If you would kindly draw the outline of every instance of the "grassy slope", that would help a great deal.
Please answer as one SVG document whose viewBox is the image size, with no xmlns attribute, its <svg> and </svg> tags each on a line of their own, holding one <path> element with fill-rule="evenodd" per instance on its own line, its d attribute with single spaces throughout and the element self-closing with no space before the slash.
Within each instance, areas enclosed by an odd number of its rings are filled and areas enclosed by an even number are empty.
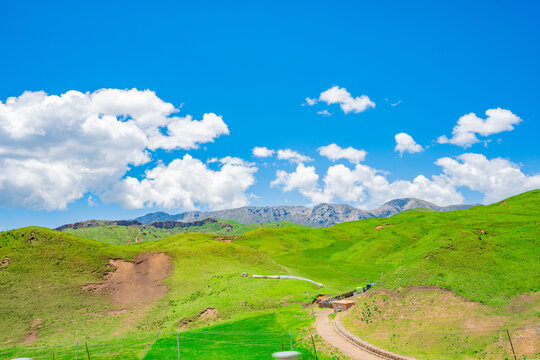
<svg viewBox="0 0 540 360">
<path fill-rule="evenodd" d="M 276 228 L 289 225 L 301 227 L 301 225 L 293 224 L 285 221 L 278 223 L 251 224 L 247 225 L 229 220 L 220 220 L 220 222 L 229 224 L 234 228 L 221 227 L 219 223 L 208 223 L 201 226 L 194 226 L 183 228 L 163 229 L 141 225 L 122 226 L 106 224 L 102 221 L 97 222 L 102 224 L 100 226 L 84 227 L 76 229 L 65 229 L 63 232 L 86 238 L 119 245 L 135 243 L 140 242 L 155 241 L 181 233 L 194 232 L 209 233 L 228 236 L 237 236 L 256 229 L 263 228 Z"/>
<path fill-rule="evenodd" d="M 198 315 L 208 307 L 217 308 L 220 314 L 219 321 L 238 321 L 247 317 L 263 315 L 267 312 L 281 309 L 286 304 L 299 302 L 306 299 L 306 291 L 314 289 L 313 285 L 301 282 L 282 282 L 258 280 L 239 276 L 242 271 L 269 273 L 282 272 L 282 267 L 264 255 L 248 247 L 214 240 L 211 234 L 181 234 L 160 241 L 123 246 L 118 246 L 85 239 L 43 228 L 32 227 L 0 233 L 0 255 L 10 257 L 10 265 L 0 270 L 0 291 L 2 298 L 0 313 L 3 323 L 10 325 L 0 327 L 0 348 L 9 348 L 21 342 L 32 329 L 32 324 L 37 319 L 43 319 L 38 331 L 38 341 L 32 345 L 39 347 L 86 339 L 93 345 L 97 339 L 117 338 L 131 343 L 136 352 L 142 350 L 130 338 L 148 340 L 144 334 L 154 333 L 157 329 L 168 331 L 180 328 L 179 323 L 183 320 L 188 321 L 188 328 L 209 325 L 211 320 L 201 320 L 192 325 L 189 321 L 198 320 Z M 132 259 L 137 253 L 146 252 L 165 252 L 173 258 L 174 272 L 166 281 L 169 290 L 167 294 L 153 305 L 130 309 L 125 313 L 107 317 L 108 310 L 121 310 L 104 296 L 90 295 L 81 289 L 83 285 L 100 281 L 108 269 L 107 263 L 110 258 L 121 258 Z M 17 349 L 3 354 L 22 355 Z M 304 322 L 308 312 L 302 308 Z M 32 243 L 28 241 L 33 232 L 35 239 Z M 57 351 L 56 358 L 62 358 Z"/>
<path fill-rule="evenodd" d="M 38 333 L 38 345 L 78 338 L 110 337 L 114 333 L 123 336 L 152 332 L 158 329 L 165 331 L 176 330 L 181 320 L 196 320 L 198 314 L 208 307 L 218 308 L 221 321 L 233 322 L 282 307 L 286 304 L 305 300 L 307 291 L 316 292 L 312 284 L 290 280 L 263 280 L 239 277 L 240 272 L 271 274 L 297 274 L 325 283 L 324 293 L 335 293 L 350 289 L 367 281 L 377 281 L 379 287 L 392 289 L 414 285 L 433 285 L 448 289 L 468 299 L 502 310 L 517 293 L 537 292 L 540 283 L 539 248 L 540 191 L 533 191 L 509 199 L 504 203 L 445 213 L 409 211 L 387 219 L 371 219 L 341 224 L 330 228 L 316 229 L 294 227 L 262 228 L 246 233 L 231 244 L 213 240 L 213 234 L 181 234 L 159 241 L 117 246 L 80 238 L 42 228 L 27 228 L 0 233 L 0 257 L 11 256 L 10 266 L 0 270 L 0 291 L 3 295 L 0 316 L 8 326 L 0 326 L 0 347 L 8 347 L 6 340 L 20 341 L 29 332 L 34 319 L 43 318 L 43 326 Z M 166 252 L 174 259 L 174 273 L 166 282 L 169 292 L 153 306 L 145 309 L 133 309 L 122 315 L 97 317 L 85 315 L 91 312 L 102 315 L 109 309 L 116 308 L 103 296 L 90 296 L 80 289 L 85 284 L 99 281 L 107 269 L 107 259 L 120 257 L 129 259 L 143 251 Z M 38 240 L 29 244 L 28 237 L 33 230 Z M 210 323 L 197 320 L 192 326 L 204 326 Z M 380 224 L 391 225 L 377 230 Z M 381 265 L 384 275 L 381 280 Z"/>
<path fill-rule="evenodd" d="M 420 285 L 432 285 L 448 289 L 470 300 L 493 305 L 506 303 L 516 294 L 538 291 L 540 282 L 539 244 L 540 232 L 540 190 L 535 190 L 489 206 L 478 206 L 470 209 L 443 213 L 421 212 L 407 212 L 385 219 L 373 219 L 344 223 L 326 229 L 292 229 L 286 228 L 271 230 L 262 229 L 245 234 L 237 243 L 252 247 L 266 254 L 292 271 L 325 283 L 330 290 L 342 289 L 365 281 L 376 281 L 378 285 L 387 288 Z M 390 225 L 378 230 L 377 225 Z M 381 280 L 381 265 L 384 274 Z"/>
<path fill-rule="evenodd" d="M 502 307 L 490 306 L 468 301 L 452 293 L 435 288 L 405 288 L 400 291 L 376 290 L 359 299 L 358 305 L 345 315 L 342 323 L 365 340 L 391 351 L 414 356 L 420 359 L 443 359 L 447 360 L 465 358 L 500 359 L 509 359 L 513 358 L 505 329 L 509 329 L 514 348 L 519 357 L 536 358 L 540 355 L 540 341 L 536 330 L 540 308 L 540 293 L 526 294 L 514 298 L 512 302 Z"/>
</svg>

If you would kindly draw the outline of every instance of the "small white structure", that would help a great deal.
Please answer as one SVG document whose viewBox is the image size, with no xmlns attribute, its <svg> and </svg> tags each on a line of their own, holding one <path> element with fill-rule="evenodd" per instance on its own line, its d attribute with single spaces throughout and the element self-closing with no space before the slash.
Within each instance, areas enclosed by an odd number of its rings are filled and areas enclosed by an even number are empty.
<svg viewBox="0 0 540 360">
<path fill-rule="evenodd" d="M 254 278 L 274 279 L 292 279 L 306 281 L 314 284 L 320 287 L 323 287 L 323 284 L 314 281 L 306 278 L 294 276 L 282 275 L 255 275 L 255 274 L 251 276 Z"/>
<path fill-rule="evenodd" d="M 282 352 L 277 352 L 273 354 L 272 353 L 272 357 L 276 359 L 291 360 L 298 360 L 298 355 L 299 357 L 300 353 L 296 351 L 280 351 Z"/>
</svg>

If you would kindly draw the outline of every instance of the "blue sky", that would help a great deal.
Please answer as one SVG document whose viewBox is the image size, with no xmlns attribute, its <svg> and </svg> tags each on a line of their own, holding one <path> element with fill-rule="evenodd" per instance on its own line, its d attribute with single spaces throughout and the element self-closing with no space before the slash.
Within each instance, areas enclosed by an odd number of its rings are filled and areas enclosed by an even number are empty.
<svg viewBox="0 0 540 360">
<path fill-rule="evenodd" d="M 39 2 L 21 1 L 4 4 L 0 16 L 2 40 L 0 62 L 0 163 L 5 170 L 0 175 L 0 227 L 6 229 L 34 224 L 52 227 L 77 220 L 130 218 L 159 209 L 174 213 L 196 208 L 209 209 L 247 205 L 314 204 L 321 201 L 371 207 L 398 196 L 415 196 L 443 204 L 456 202 L 487 203 L 540 186 L 539 125 L 540 6 L 535 1 L 375 2 L 181 2 Z M 289 149 L 312 159 L 300 163 L 278 158 L 277 150 Z M 61 102 L 45 111 L 45 103 L 74 89 L 81 100 Z M 113 121 L 102 126 L 92 118 L 115 113 L 123 135 L 117 136 Z M 395 148 L 398 133 L 405 133 L 414 139 L 401 155 Z M 154 122 L 152 130 L 133 114 L 148 104 L 147 112 Z M 253 147 L 264 147 L 276 151 L 267 159 L 252 155 Z M 367 152 L 364 158 L 347 159 L 347 147 Z M 335 143 L 333 160 L 320 154 L 320 148 Z M 375 105 L 359 110 L 357 98 L 365 96 Z M 93 94 L 99 94 L 108 104 L 93 104 Z M 205 114 L 214 114 L 207 122 L 198 124 Z M 354 104 L 347 114 L 340 105 Z M 166 112 L 166 103 L 179 112 Z M 310 107 L 305 98 L 318 100 Z M 175 120 L 179 131 L 172 136 Z M 332 116 L 317 114 L 327 110 Z M 461 117 L 462 125 L 453 133 Z"/>
</svg>

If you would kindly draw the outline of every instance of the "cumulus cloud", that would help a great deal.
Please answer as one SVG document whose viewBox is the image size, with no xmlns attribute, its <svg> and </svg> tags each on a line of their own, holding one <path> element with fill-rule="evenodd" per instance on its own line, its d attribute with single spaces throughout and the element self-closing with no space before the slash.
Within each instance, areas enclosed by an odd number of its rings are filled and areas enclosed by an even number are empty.
<svg viewBox="0 0 540 360">
<path fill-rule="evenodd" d="M 313 159 L 307 156 L 303 155 L 296 151 L 289 149 L 279 149 L 277 153 L 277 158 L 281 160 L 288 160 L 291 162 L 295 163 L 308 162 L 313 161 Z"/>
<path fill-rule="evenodd" d="M 134 209 L 156 206 L 166 208 L 198 209 L 198 204 L 205 204 L 214 209 L 221 209 L 238 207 L 247 205 L 249 201 L 245 192 L 255 181 L 254 173 L 258 170 L 250 163 L 245 162 L 241 159 L 232 157 L 220 158 L 221 168 L 217 171 L 211 170 L 202 162 L 186 154 L 183 158 L 174 160 L 168 165 L 160 165 L 146 172 L 142 181 L 132 177 L 127 177 L 117 184 L 109 191 L 104 194 L 103 200 L 107 202 L 116 202 L 127 208 Z"/>
<path fill-rule="evenodd" d="M 305 100 L 305 105 L 312 106 L 316 104 L 317 103 L 317 99 L 313 98 L 306 97 Z"/>
<path fill-rule="evenodd" d="M 400 179 L 390 181 L 385 172 L 359 163 L 353 169 L 341 164 L 330 167 L 322 181 L 323 186 L 319 186 L 319 176 L 316 172 L 314 167 L 306 167 L 300 164 L 294 172 L 276 171 L 276 178 L 270 185 L 280 187 L 285 192 L 297 190 L 313 204 L 324 202 L 341 201 L 348 202 L 363 208 L 374 208 L 391 199 L 407 197 L 413 197 L 423 199 L 441 206 L 462 203 L 463 195 L 458 191 L 459 187 L 464 186 L 472 190 L 478 191 L 484 194 L 484 203 L 491 203 L 515 194 L 540 187 L 540 175 L 524 175 L 517 165 L 503 159 L 495 159 L 489 160 L 481 154 L 464 154 L 454 159 L 448 157 L 437 160 L 436 164 L 442 168 L 442 173 L 429 178 L 421 174 L 416 176 L 412 181 Z"/>
<path fill-rule="evenodd" d="M 37 209 L 63 209 L 71 202 L 81 198 L 88 192 L 100 194 L 122 178 L 130 167 L 149 163 L 154 150 L 192 149 L 230 132 L 221 117 L 211 113 L 205 114 L 200 121 L 193 120 L 191 116 L 173 116 L 177 111 L 173 105 L 162 100 L 152 91 L 109 89 L 103 89 L 93 92 L 69 91 L 61 95 L 48 95 L 44 92 L 26 92 L 18 97 L 10 97 L 4 103 L 0 101 L 0 168 L 0 206 L 23 207 Z"/>
<path fill-rule="evenodd" d="M 332 161 L 336 161 L 341 159 L 345 159 L 351 162 L 356 164 L 364 160 L 367 154 L 366 150 L 359 150 L 352 147 L 342 148 L 334 143 L 329 145 L 318 148 L 319 155 L 326 157 Z"/>
<path fill-rule="evenodd" d="M 368 96 L 364 95 L 354 98 L 351 95 L 345 88 L 341 88 L 338 86 L 333 86 L 333 87 L 321 93 L 319 97 L 319 101 L 328 103 L 328 105 L 333 104 L 339 104 L 341 108 L 345 114 L 352 112 L 357 113 L 362 112 L 369 108 L 375 108 L 375 103 L 370 100 Z"/>
<path fill-rule="evenodd" d="M 326 110 L 318 111 L 317 110 L 317 114 L 325 116 L 332 116 L 333 114 L 329 112 L 329 111 L 325 109 Z"/>
<path fill-rule="evenodd" d="M 273 155 L 275 152 L 275 151 L 266 147 L 254 147 L 252 150 L 252 152 L 253 156 L 261 158 L 265 158 L 273 156 Z"/>
<path fill-rule="evenodd" d="M 352 169 L 341 164 L 330 167 L 323 180 L 324 186 L 318 187 L 318 176 L 313 168 L 308 168 L 311 181 L 298 181 L 298 179 L 308 178 L 306 168 L 300 167 L 301 163 L 294 172 L 288 173 L 281 170 L 276 173 L 276 178 L 271 184 L 275 186 L 281 185 L 284 192 L 297 190 L 304 196 L 309 199 L 312 205 L 322 202 L 343 201 L 365 208 L 374 208 L 391 199 L 406 197 L 417 197 L 441 205 L 449 205 L 463 202 L 463 196 L 442 176 L 435 176 L 429 179 L 422 175 L 415 177 L 413 181 L 401 180 L 390 182 L 387 178 L 385 173 L 381 171 L 359 163 Z"/>
<path fill-rule="evenodd" d="M 487 118 L 485 120 L 477 117 L 475 113 L 470 113 L 461 117 L 458 121 L 452 132 L 453 136 L 449 139 L 445 135 L 441 136 L 436 140 L 440 143 L 451 143 L 466 148 L 480 141 L 476 135 L 487 136 L 505 131 L 510 131 L 514 129 L 514 125 L 520 124 L 521 119 L 510 111 L 499 108 L 494 109 L 490 109 L 486 111 Z"/>
<path fill-rule="evenodd" d="M 491 203 L 516 194 L 530 190 L 540 188 L 540 174 L 531 175 L 527 175 L 522 172 L 518 165 L 502 158 L 488 159 L 483 154 L 468 153 L 458 156 L 454 159 L 446 157 L 437 160 L 436 164 L 442 167 L 446 177 L 449 178 L 454 187 L 464 186 L 472 190 L 478 191 L 484 194 L 484 203 Z"/>
<path fill-rule="evenodd" d="M 281 170 L 276 171 L 276 179 L 271 182 L 271 187 L 277 187 L 281 186 L 284 192 L 292 191 L 296 189 L 304 196 L 316 203 L 325 202 L 330 199 L 318 188 L 318 183 L 319 177 L 315 171 L 315 167 L 311 166 L 306 166 L 300 162 L 294 172 L 289 173 L 285 171 Z"/>
<path fill-rule="evenodd" d="M 395 135 L 396 144 L 395 151 L 398 151 L 402 156 L 404 152 L 417 153 L 423 151 L 422 145 L 417 144 L 414 140 L 409 134 L 405 133 L 400 133 Z"/>
</svg>

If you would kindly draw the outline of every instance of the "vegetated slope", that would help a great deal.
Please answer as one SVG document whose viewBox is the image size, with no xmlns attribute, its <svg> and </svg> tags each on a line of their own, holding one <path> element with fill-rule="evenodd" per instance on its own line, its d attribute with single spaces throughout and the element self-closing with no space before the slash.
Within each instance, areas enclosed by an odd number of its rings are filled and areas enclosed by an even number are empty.
<svg viewBox="0 0 540 360">
<path fill-rule="evenodd" d="M 311 284 L 292 280 L 269 280 L 240 277 L 241 272 L 268 274 L 290 274 L 302 276 L 324 283 L 324 288 L 317 291 L 331 294 L 345 291 L 375 280 L 379 289 L 398 289 L 413 286 L 432 286 L 450 290 L 466 299 L 482 304 L 502 313 L 521 294 L 538 292 L 540 281 L 539 247 L 540 191 L 535 190 L 496 204 L 452 212 L 409 211 L 384 219 L 370 219 L 345 223 L 329 228 L 304 228 L 289 226 L 274 228 L 262 228 L 246 233 L 229 243 L 217 240 L 214 234 L 192 233 L 179 234 L 159 241 L 117 246 L 97 242 L 42 228 L 27 228 L 0 233 L 0 257 L 9 256 L 9 265 L 0 268 L 0 291 L 3 295 L 0 315 L 10 327 L 0 327 L 0 347 L 22 341 L 33 329 L 32 325 L 37 318 L 41 319 L 36 339 L 47 343 L 70 338 L 98 337 L 174 330 L 228 320 L 233 321 L 288 304 L 305 300 L 308 290 L 313 297 L 317 289 Z M 104 294 L 92 294 L 81 289 L 83 285 L 101 281 L 110 258 L 132 259 L 144 252 L 164 253 L 171 257 L 173 265 L 171 274 L 165 281 L 168 291 L 163 297 L 151 303 L 127 308 L 117 306 Z M 214 319 L 200 316 L 208 308 L 216 309 L 218 314 Z M 107 315 L 108 310 L 127 310 Z M 514 324 L 519 325 L 523 319 L 517 318 Z M 39 286 L 39 298 L 34 297 Z"/>
<path fill-rule="evenodd" d="M 303 230 L 294 234 L 277 230 L 271 233 L 261 230 L 246 234 L 241 242 L 265 252 L 282 264 L 304 275 L 326 283 L 339 283 L 344 286 L 354 281 L 377 281 L 377 286 L 344 321 L 351 331 L 381 347 L 420 358 L 439 359 L 460 359 L 481 358 L 490 359 L 513 358 L 505 329 L 510 329 L 518 355 L 536 359 L 540 354 L 540 344 L 536 331 L 540 306 L 539 290 L 540 284 L 540 191 L 534 190 L 488 206 L 478 206 L 467 210 L 444 213 L 411 210 L 386 219 L 371 219 L 341 224 L 327 229 Z"/>
<path fill-rule="evenodd" d="M 199 326 L 217 320 L 234 319 L 256 311 L 263 311 L 305 299 L 305 293 L 314 286 L 305 282 L 262 281 L 239 276 L 244 271 L 266 273 L 287 273 L 286 269 L 262 254 L 248 247 L 216 240 L 209 234 L 181 234 L 156 242 L 118 246 L 90 240 L 43 228 L 31 227 L 0 233 L 0 257 L 8 259 L 0 269 L 0 291 L 2 298 L 0 313 L 3 323 L 0 329 L 0 348 L 14 346 L 21 343 L 32 334 L 37 338 L 36 344 L 48 344 L 85 338 L 92 339 L 153 332 L 163 329 L 171 330 L 195 324 Z M 114 303 L 108 293 L 94 293 L 83 289 L 85 285 L 102 282 L 107 271 L 115 270 L 109 263 L 109 259 L 135 260 L 140 253 L 165 253 L 171 258 L 172 266 L 170 275 L 164 282 L 168 290 L 162 298 L 132 306 Z M 214 320 L 198 316 L 208 308 L 218 309 L 218 315 Z"/>
<path fill-rule="evenodd" d="M 405 286 L 430 285 L 442 287 L 471 300 L 489 304 L 501 304 L 520 293 L 537 291 L 540 283 L 540 243 L 540 190 L 534 190 L 488 206 L 478 206 L 465 210 L 441 212 L 408 211 L 386 219 L 368 219 L 340 224 L 329 228 L 317 229 L 260 229 L 245 234 L 236 242 L 266 253 L 281 264 L 322 282 L 342 286 L 361 281 L 375 281 L 386 288 L 397 288 Z M 384 274 L 381 280 L 381 265 Z"/>
<path fill-rule="evenodd" d="M 418 208 L 427 208 L 442 212 L 469 208 L 473 205 L 456 205 L 441 207 L 423 200 L 412 198 L 406 198 L 392 200 L 373 210 L 364 210 L 343 204 L 329 204 L 323 203 L 311 208 L 300 206 L 274 206 L 258 207 L 250 206 L 232 209 L 208 212 L 195 211 L 172 215 L 164 212 L 157 212 L 148 214 L 134 219 L 140 223 L 147 224 L 157 221 L 195 221 L 210 217 L 231 220 L 244 224 L 251 224 L 286 221 L 302 225 L 320 227 L 331 226 L 342 222 L 377 217 L 388 217 L 407 209 Z"/>
<path fill-rule="evenodd" d="M 452 293 L 435 287 L 411 287 L 398 290 L 387 290 L 377 289 L 360 298 L 357 306 L 345 315 L 343 322 L 348 329 L 365 340 L 382 348 L 421 359 L 513 359 L 512 347 L 519 358 L 537 358 L 540 353 L 540 343 L 537 326 L 540 309 L 540 292 L 519 295 L 503 306 L 489 306 L 467 300 Z M 512 341 L 512 346 L 509 341 L 509 335 Z"/>
<path fill-rule="evenodd" d="M 210 233 L 218 235 L 231 236 L 237 236 L 249 231 L 263 227 L 267 228 L 278 227 L 289 225 L 295 225 L 284 221 L 279 223 L 269 223 L 244 225 L 234 221 L 219 220 L 214 218 L 206 218 L 206 219 L 189 222 L 183 222 L 174 220 L 160 221 L 153 222 L 149 224 L 143 224 L 135 220 L 128 221 L 124 220 L 117 221 L 95 220 L 91 220 L 60 226 L 57 230 L 86 238 L 120 245 L 150 241 L 156 241 L 176 234 L 190 232 Z"/>
</svg>

